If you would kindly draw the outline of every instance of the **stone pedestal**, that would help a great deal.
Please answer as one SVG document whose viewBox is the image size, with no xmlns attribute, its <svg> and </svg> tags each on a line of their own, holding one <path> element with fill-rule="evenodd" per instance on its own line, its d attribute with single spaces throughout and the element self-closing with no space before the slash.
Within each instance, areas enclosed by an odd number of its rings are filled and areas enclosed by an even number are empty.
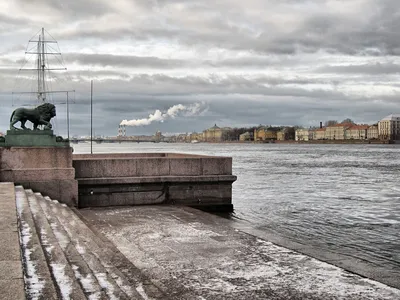
<svg viewBox="0 0 400 300">
<path fill-rule="evenodd" d="M 16 184 L 21 184 L 27 189 L 31 189 L 36 192 L 41 192 L 41 193 L 70 206 L 77 206 L 78 198 L 78 184 L 75 178 L 75 170 L 72 166 L 72 148 L 68 146 L 60 147 L 46 147 L 42 146 L 20 147 L 17 146 L 5 147 L 0 147 L 0 181 L 5 182 L 13 182 Z M 12 136 L 11 140 L 15 142 L 18 138 L 14 139 L 18 134 Z M 48 138 L 48 135 L 42 135 L 45 137 L 42 141 Z"/>
<path fill-rule="evenodd" d="M 0 138 L 0 146 L 7 147 L 15 146 L 20 147 L 69 147 L 69 141 L 64 139 L 60 136 L 56 136 L 53 134 L 53 130 L 8 130 L 6 136 Z"/>
</svg>

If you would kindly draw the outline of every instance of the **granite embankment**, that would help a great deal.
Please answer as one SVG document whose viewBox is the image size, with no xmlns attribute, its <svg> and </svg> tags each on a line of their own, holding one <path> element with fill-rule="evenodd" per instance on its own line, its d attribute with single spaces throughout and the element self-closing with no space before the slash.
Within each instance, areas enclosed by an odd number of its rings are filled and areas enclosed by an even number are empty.
<svg viewBox="0 0 400 300">
<path fill-rule="evenodd" d="M 0 231 L 5 242 L 0 246 L 0 273 L 0 293 L 3 299 L 213 299 L 394 299 L 400 299 L 400 290 L 369 279 L 364 278 L 331 265 L 276 245 L 233 228 L 231 221 L 187 207 L 171 206 L 145 206 L 94 208 L 77 210 L 18 185 L 15 189 L 12 183 L 0 184 L 1 223 Z"/>
</svg>

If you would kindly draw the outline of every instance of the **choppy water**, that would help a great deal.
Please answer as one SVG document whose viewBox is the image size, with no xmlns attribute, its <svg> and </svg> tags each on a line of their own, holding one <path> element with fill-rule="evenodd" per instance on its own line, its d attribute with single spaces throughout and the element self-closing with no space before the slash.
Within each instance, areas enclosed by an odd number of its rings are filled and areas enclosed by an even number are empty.
<svg viewBox="0 0 400 300">
<path fill-rule="evenodd" d="M 400 147 L 393 145 L 307 145 L 285 144 L 176 144 L 128 143 L 124 144 L 94 144 L 94 153 L 107 152 L 181 152 L 199 154 L 233 156 L 233 173 L 239 177 L 233 186 L 233 200 L 236 217 L 248 221 L 256 228 L 270 232 L 291 240 L 314 246 L 318 249 L 327 249 L 340 253 L 344 253 L 400 274 Z M 90 152 L 90 144 L 74 145 L 75 153 Z"/>
</svg>

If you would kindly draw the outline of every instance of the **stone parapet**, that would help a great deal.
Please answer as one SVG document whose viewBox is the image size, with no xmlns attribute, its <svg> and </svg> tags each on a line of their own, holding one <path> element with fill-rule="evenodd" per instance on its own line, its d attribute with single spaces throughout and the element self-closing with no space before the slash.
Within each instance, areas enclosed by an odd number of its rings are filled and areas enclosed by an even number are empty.
<svg viewBox="0 0 400 300">
<path fill-rule="evenodd" d="M 120 205 L 161 204 L 171 204 L 193 206 L 205 209 L 212 207 L 213 210 L 226 211 L 232 211 L 232 183 L 236 180 L 236 176 L 232 175 L 232 157 L 218 157 L 170 153 L 132 154 L 117 154 L 73 155 L 73 164 L 78 182 L 79 196 L 79 207 L 113 206 Z"/>
<path fill-rule="evenodd" d="M 232 158 L 228 157 L 207 157 L 203 156 L 185 157 L 155 157 L 109 158 L 103 156 L 99 158 L 82 159 L 73 157 L 73 165 L 76 171 L 76 177 L 81 178 L 123 177 L 148 176 L 190 176 L 213 175 L 232 175 Z"/>
</svg>

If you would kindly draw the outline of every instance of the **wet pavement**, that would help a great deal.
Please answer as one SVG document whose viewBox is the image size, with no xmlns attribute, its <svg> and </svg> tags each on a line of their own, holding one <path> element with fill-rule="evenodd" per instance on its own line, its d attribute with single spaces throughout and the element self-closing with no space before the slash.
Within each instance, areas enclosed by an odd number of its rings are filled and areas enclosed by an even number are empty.
<svg viewBox="0 0 400 300">
<path fill-rule="evenodd" d="M 246 233 L 234 228 L 231 220 L 226 219 L 190 208 L 163 206 L 140 206 L 122 208 L 84 209 L 79 211 L 91 228 L 104 235 L 116 246 L 118 250 L 171 299 L 400 299 L 400 290 L 388 286 L 379 282 L 359 276 L 332 265 L 277 245 L 267 240 Z"/>
</svg>

